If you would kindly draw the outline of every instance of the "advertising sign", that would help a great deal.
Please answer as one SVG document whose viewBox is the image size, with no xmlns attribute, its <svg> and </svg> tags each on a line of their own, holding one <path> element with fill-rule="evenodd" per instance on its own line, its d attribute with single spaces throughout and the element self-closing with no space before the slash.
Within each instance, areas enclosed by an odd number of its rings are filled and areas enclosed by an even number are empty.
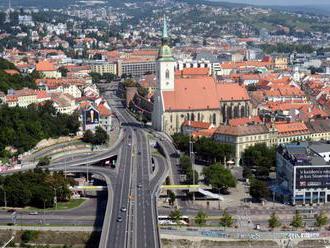
<svg viewBox="0 0 330 248">
<path fill-rule="evenodd" d="M 92 108 L 85 111 L 85 125 L 94 125 L 99 123 L 99 113 Z"/>
<path fill-rule="evenodd" d="M 301 168 L 296 168 L 296 188 L 299 189 L 308 188 L 329 188 L 330 186 L 330 167 L 320 167 L 315 166 L 311 167 Z"/>
</svg>

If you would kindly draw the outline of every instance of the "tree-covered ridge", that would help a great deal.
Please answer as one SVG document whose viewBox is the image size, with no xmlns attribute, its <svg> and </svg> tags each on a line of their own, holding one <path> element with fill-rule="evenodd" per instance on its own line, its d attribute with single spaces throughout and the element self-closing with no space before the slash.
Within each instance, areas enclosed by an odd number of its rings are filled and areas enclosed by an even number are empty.
<svg viewBox="0 0 330 248">
<path fill-rule="evenodd" d="M 18 70 L 15 66 L 15 65 L 6 60 L 2 58 L 0 58 L 0 91 L 2 91 L 6 93 L 9 89 L 21 89 L 25 87 L 34 88 L 36 88 L 34 81 L 37 75 L 33 73 L 29 75 L 20 75 L 22 74 L 10 75 L 4 71 L 8 69 L 13 70 Z"/>
<path fill-rule="evenodd" d="M 49 100 L 42 105 L 31 105 L 26 108 L 14 107 L 16 108 L 10 108 L 5 105 L 0 106 L 0 157 L 8 157 L 9 155 L 5 148 L 7 146 L 12 146 L 18 149 L 18 153 L 21 153 L 34 147 L 37 143 L 43 139 L 54 138 L 72 133 L 76 133 L 79 129 L 80 124 L 78 118 L 78 114 L 69 115 L 65 114 L 57 113 Z"/>
<path fill-rule="evenodd" d="M 4 190 L 6 193 L 7 207 L 20 207 L 31 206 L 40 208 L 47 207 L 54 207 L 54 197 L 56 192 L 57 201 L 66 201 L 70 199 L 71 193 L 69 187 L 72 183 L 72 180 L 66 179 L 62 172 L 55 172 L 51 174 L 47 171 L 43 171 L 40 169 L 36 169 L 36 170 L 23 173 L 19 173 L 4 177 L 0 177 L 0 194 L 4 196 Z M 4 206 L 4 198 L 0 196 L 0 204 Z"/>
</svg>

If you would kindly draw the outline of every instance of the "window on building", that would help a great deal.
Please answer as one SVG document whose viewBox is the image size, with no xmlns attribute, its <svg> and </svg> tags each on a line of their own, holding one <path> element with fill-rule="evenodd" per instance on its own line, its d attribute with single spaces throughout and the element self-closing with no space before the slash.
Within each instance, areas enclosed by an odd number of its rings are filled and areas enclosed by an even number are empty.
<svg viewBox="0 0 330 248">
<path fill-rule="evenodd" d="M 213 117 L 213 124 L 216 125 L 216 114 L 214 112 Z"/>
<path fill-rule="evenodd" d="M 167 68 L 165 75 L 166 79 L 169 79 L 170 75 L 169 70 Z"/>
</svg>

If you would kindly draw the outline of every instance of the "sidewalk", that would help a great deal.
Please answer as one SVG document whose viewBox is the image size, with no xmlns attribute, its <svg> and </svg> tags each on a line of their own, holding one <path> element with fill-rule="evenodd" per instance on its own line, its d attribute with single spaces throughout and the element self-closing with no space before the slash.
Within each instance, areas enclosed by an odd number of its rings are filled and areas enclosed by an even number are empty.
<svg viewBox="0 0 330 248">
<path fill-rule="evenodd" d="M 15 225 L 17 226 L 0 226 L 0 230 L 14 230 L 18 231 L 23 230 L 50 231 L 69 232 L 84 232 L 101 231 L 102 229 L 103 228 L 98 228 L 91 226 L 21 226 Z"/>
</svg>

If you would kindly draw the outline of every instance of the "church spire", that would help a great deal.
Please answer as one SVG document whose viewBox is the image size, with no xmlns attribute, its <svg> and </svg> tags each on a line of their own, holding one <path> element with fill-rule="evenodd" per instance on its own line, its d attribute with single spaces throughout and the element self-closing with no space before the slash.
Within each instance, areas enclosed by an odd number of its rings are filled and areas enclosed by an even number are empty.
<svg viewBox="0 0 330 248">
<path fill-rule="evenodd" d="M 167 26 L 166 15 L 164 15 L 163 20 L 163 25 L 162 38 L 164 39 L 168 39 L 168 33 Z"/>
<path fill-rule="evenodd" d="M 163 27 L 161 41 L 161 46 L 159 50 L 158 56 L 158 60 L 174 61 L 173 57 L 172 56 L 171 48 L 169 46 L 169 40 L 168 29 L 166 17 L 164 14 L 163 21 Z"/>
</svg>

